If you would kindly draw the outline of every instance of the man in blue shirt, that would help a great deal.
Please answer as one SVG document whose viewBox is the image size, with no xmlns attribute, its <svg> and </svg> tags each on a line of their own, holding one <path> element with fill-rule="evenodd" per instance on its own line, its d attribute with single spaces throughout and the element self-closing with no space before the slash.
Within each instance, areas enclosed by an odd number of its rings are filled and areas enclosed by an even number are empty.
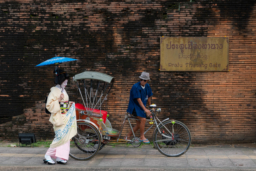
<svg viewBox="0 0 256 171">
<path fill-rule="evenodd" d="M 145 125 L 146 121 L 146 117 L 149 117 L 151 114 L 151 112 L 146 108 L 147 102 L 150 106 L 151 102 L 151 97 L 153 94 L 151 89 L 148 83 L 146 83 L 150 80 L 149 73 L 145 72 L 142 72 L 140 77 L 140 81 L 134 84 L 130 92 L 130 98 L 128 107 L 127 112 L 137 117 L 139 120 L 136 121 L 136 125 L 133 129 L 134 133 L 135 132 L 139 129 L 140 129 L 140 141 L 146 143 L 150 143 L 148 139 L 145 138 L 144 133 Z M 132 134 L 132 131 L 130 131 L 128 135 L 125 138 L 125 140 L 129 141 Z"/>
</svg>

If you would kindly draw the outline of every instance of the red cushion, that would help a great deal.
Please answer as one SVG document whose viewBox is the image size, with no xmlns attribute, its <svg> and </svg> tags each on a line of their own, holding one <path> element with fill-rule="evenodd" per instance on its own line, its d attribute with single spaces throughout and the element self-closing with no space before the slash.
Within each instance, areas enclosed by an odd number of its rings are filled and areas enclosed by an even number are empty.
<svg viewBox="0 0 256 171">
<path fill-rule="evenodd" d="M 101 113 L 102 114 L 102 118 L 104 123 L 106 122 L 107 115 L 107 111 L 95 109 L 93 109 L 92 112 L 95 113 L 100 114 Z M 75 105 L 76 109 L 85 110 L 91 109 L 89 108 L 85 108 L 83 104 L 77 103 Z"/>
<path fill-rule="evenodd" d="M 78 103 L 75 103 L 75 107 L 76 109 L 85 110 L 85 108 L 82 104 Z"/>
</svg>

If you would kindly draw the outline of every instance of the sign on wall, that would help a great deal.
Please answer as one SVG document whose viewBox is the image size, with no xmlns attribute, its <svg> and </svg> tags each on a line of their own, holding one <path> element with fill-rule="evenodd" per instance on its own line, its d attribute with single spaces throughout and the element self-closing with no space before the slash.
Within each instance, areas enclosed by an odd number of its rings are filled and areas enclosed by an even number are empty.
<svg viewBox="0 0 256 171">
<path fill-rule="evenodd" d="M 229 39 L 226 37 L 160 37 L 160 71 L 228 71 L 228 65 Z"/>
</svg>

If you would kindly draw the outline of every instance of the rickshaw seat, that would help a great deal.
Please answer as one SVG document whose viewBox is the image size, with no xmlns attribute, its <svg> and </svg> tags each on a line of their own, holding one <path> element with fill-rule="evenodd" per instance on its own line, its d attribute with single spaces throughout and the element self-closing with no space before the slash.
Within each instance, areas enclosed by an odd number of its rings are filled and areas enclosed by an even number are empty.
<svg viewBox="0 0 256 171">
<path fill-rule="evenodd" d="M 102 118 L 104 123 L 106 122 L 107 115 L 107 111 L 95 109 L 92 110 L 93 113 L 102 114 Z M 75 106 L 75 108 L 81 110 L 85 110 L 85 111 L 89 109 L 89 108 L 84 107 L 84 105 L 79 103 L 76 103 Z"/>
</svg>

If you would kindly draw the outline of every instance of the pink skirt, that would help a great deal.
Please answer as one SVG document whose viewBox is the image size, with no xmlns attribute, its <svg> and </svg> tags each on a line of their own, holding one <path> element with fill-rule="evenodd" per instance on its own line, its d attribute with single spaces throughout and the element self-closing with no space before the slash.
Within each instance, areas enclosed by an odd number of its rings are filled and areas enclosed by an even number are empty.
<svg viewBox="0 0 256 171">
<path fill-rule="evenodd" d="M 67 160 L 69 159 L 70 147 L 70 141 L 68 141 L 68 142 L 62 145 L 55 148 L 49 148 L 46 153 L 46 155 L 48 155 L 52 157 L 53 158 L 54 158 L 58 157 L 62 159 Z"/>
</svg>

